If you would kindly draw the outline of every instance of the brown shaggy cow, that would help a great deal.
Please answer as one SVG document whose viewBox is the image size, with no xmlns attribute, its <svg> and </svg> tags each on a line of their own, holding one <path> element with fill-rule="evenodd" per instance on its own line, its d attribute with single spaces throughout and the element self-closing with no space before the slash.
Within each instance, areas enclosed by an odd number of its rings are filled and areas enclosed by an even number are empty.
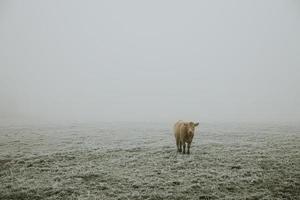
<svg viewBox="0 0 300 200">
<path fill-rule="evenodd" d="M 199 123 L 189 122 L 184 122 L 180 120 L 174 125 L 174 131 L 176 142 L 178 152 L 184 152 L 182 153 L 185 154 L 186 144 L 184 143 L 187 143 L 187 154 L 191 153 L 190 152 L 190 148 L 192 140 L 194 135 L 195 129 L 195 127 L 199 125 Z M 182 151 L 182 147 L 183 147 L 183 151 Z"/>
</svg>

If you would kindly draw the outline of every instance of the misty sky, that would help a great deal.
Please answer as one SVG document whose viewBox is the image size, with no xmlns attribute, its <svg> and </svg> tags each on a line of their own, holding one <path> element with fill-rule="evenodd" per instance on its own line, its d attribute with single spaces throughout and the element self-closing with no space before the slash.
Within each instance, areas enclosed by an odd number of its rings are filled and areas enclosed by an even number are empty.
<svg viewBox="0 0 300 200">
<path fill-rule="evenodd" d="M 3 0 L 0 3 L 0 120 L 9 119 L 13 120 L 78 121 L 174 121 L 179 119 L 199 121 L 224 121 L 279 122 L 300 121 L 300 2 L 296 0 L 198 1 L 86 1 L 63 0 L 50 1 L 29 0 L 25 1 Z"/>
</svg>

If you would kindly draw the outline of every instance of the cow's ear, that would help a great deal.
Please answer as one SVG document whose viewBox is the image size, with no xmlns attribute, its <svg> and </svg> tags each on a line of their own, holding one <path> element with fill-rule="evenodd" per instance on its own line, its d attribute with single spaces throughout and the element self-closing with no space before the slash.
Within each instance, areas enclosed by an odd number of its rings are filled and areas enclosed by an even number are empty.
<svg viewBox="0 0 300 200">
<path fill-rule="evenodd" d="M 194 123 L 194 125 L 195 127 L 199 125 L 199 123 Z"/>
</svg>

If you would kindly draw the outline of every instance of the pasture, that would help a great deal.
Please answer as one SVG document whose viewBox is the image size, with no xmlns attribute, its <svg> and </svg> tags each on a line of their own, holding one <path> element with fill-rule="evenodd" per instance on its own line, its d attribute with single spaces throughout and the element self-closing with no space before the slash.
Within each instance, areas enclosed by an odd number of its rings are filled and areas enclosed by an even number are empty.
<svg viewBox="0 0 300 200">
<path fill-rule="evenodd" d="M 158 200 L 189 199 L 299 199 L 300 195 L 300 127 L 295 125 L 221 124 L 200 124 L 193 141 L 190 155 L 184 155 L 176 152 L 175 139 L 172 130 L 172 124 L 157 124 L 147 123 L 125 124 L 102 123 L 104 124 L 83 124 L 43 126 L 0 126 L 0 199 L 10 199 L 14 200 L 31 199 L 140 199 Z"/>
</svg>

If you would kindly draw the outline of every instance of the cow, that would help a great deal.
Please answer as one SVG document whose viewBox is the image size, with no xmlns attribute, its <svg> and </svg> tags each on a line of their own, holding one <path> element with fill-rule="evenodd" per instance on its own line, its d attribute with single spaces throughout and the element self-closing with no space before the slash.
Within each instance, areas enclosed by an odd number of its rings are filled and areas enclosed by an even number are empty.
<svg viewBox="0 0 300 200">
<path fill-rule="evenodd" d="M 182 152 L 184 155 L 186 152 L 186 142 L 187 144 L 187 154 L 190 154 L 190 150 L 191 142 L 192 142 L 195 130 L 195 126 L 196 128 L 199 124 L 200 123 L 189 122 L 185 122 L 181 120 L 177 122 L 176 122 L 174 126 L 174 132 L 176 141 L 177 149 L 178 152 Z"/>
</svg>

